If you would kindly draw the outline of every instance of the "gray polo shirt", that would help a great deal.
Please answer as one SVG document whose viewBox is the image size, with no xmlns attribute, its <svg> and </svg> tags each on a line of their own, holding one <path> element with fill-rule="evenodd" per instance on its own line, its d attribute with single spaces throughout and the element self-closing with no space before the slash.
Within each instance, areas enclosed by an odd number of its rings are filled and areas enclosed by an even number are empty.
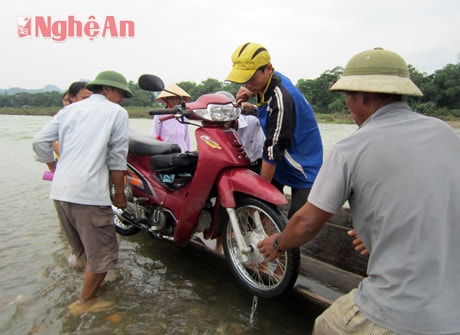
<svg viewBox="0 0 460 335">
<path fill-rule="evenodd" d="M 460 282 L 458 278 L 460 271 L 460 138 L 445 122 L 413 112 L 403 102 L 386 105 L 371 116 L 355 133 L 334 145 L 321 169 L 308 200 L 316 206 L 330 213 L 336 213 L 347 199 L 350 204 L 354 227 L 369 250 L 368 276 L 361 282 L 355 295 L 355 301 L 360 310 L 371 320 L 380 325 L 401 334 L 460 334 Z"/>
</svg>

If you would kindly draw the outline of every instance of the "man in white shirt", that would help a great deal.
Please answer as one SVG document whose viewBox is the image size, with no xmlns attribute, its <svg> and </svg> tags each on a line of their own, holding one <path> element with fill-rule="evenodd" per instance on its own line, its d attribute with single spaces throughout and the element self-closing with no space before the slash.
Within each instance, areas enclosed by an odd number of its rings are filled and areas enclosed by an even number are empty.
<svg viewBox="0 0 460 335">
<path fill-rule="evenodd" d="M 265 135 L 258 119 L 255 115 L 249 114 L 250 115 L 240 114 L 238 118 L 233 125 L 236 129 L 238 135 L 251 163 L 250 169 L 259 174 L 260 170 L 265 139 Z M 235 98 L 229 91 L 219 91 L 215 94 L 220 94 L 225 96 L 230 99 L 233 104 L 237 103 Z"/>
<path fill-rule="evenodd" d="M 76 257 L 86 261 L 84 284 L 79 299 L 69 306 L 71 313 L 78 314 L 110 308 L 114 303 L 97 299 L 97 292 L 108 271 L 118 260 L 118 243 L 113 222 L 112 203 L 119 208 L 126 208 L 126 197 L 124 193 L 124 179 L 128 146 L 128 112 L 119 105 L 124 99 L 132 96 L 126 79 L 120 74 L 114 71 L 103 71 L 86 87 L 94 93 L 89 98 L 66 106 L 35 136 L 33 144 L 36 160 L 47 164 L 50 170 L 55 172 L 50 194 L 54 202 L 63 230 Z M 52 144 L 55 140 L 60 142 L 60 155 L 58 163 L 54 160 Z M 109 187 L 109 174 L 114 186 L 114 191 L 111 198 Z"/>
</svg>

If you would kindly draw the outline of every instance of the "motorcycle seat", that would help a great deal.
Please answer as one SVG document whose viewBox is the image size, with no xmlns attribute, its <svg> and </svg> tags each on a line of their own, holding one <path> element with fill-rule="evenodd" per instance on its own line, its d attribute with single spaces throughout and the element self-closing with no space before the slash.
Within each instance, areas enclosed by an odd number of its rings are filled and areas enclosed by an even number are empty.
<svg viewBox="0 0 460 335">
<path fill-rule="evenodd" d="M 167 142 L 163 142 L 152 137 L 147 135 L 142 134 L 131 129 L 128 130 L 129 142 L 129 153 L 136 155 L 145 155 L 149 156 L 160 155 L 175 153 L 180 153 L 181 151 L 179 145 L 172 143 Z"/>
<path fill-rule="evenodd" d="M 152 156 L 150 160 L 151 162 L 151 170 L 160 173 L 174 174 L 179 173 L 194 173 L 196 169 L 198 158 L 198 151 L 192 151 L 194 152 L 177 153 L 165 155 Z"/>
</svg>

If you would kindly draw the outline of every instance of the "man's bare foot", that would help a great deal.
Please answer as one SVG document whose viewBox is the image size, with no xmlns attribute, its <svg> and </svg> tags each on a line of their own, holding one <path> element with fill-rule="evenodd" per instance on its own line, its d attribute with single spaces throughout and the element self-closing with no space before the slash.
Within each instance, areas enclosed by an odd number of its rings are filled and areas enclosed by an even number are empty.
<svg viewBox="0 0 460 335">
<path fill-rule="evenodd" d="M 85 268 L 85 261 L 81 259 L 77 259 L 77 258 L 74 253 L 70 254 L 67 260 L 68 260 L 68 264 L 72 267 L 77 270 L 84 270 Z"/>
<path fill-rule="evenodd" d="M 79 299 L 73 303 L 69 305 L 69 310 L 71 314 L 75 315 L 79 315 L 84 314 L 90 312 L 99 312 L 108 310 L 115 306 L 115 301 L 104 300 L 99 298 L 92 298 L 94 299 L 85 300 Z"/>
<path fill-rule="evenodd" d="M 109 273 L 103 281 L 100 286 L 100 289 L 106 290 L 110 289 L 113 285 L 121 281 L 123 278 L 120 274 L 116 273 Z"/>
</svg>

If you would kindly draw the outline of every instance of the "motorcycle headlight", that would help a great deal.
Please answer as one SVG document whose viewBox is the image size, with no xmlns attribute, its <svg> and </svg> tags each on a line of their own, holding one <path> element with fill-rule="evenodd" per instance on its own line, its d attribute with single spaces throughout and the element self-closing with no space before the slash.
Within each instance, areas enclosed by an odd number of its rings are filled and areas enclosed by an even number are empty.
<svg viewBox="0 0 460 335">
<path fill-rule="evenodd" d="M 231 121 L 237 119 L 241 112 L 241 108 L 237 107 L 230 103 L 225 105 L 219 104 L 209 104 L 206 109 L 196 109 L 192 111 L 201 118 L 208 121 L 224 122 Z"/>
</svg>

